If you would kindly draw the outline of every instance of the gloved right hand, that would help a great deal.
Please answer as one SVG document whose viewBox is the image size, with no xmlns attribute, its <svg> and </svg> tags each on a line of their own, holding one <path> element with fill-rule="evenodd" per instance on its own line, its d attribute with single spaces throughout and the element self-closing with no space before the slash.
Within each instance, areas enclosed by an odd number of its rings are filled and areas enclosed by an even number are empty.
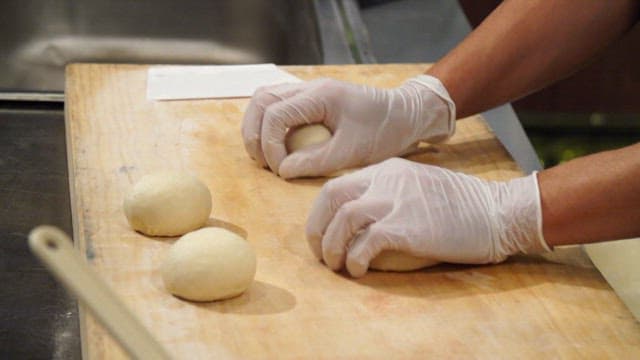
<svg viewBox="0 0 640 360">
<path fill-rule="evenodd" d="M 488 181 L 442 168 L 395 158 L 331 180 L 324 185 L 310 212 L 306 230 L 307 239 L 314 254 L 335 271 L 345 267 L 353 277 L 365 275 L 371 260 L 384 250 L 394 250 L 415 256 L 442 262 L 476 264 L 497 263 L 518 252 L 531 253 L 549 250 L 542 233 L 542 219 L 540 198 L 536 174 L 503 182 Z"/>
<path fill-rule="evenodd" d="M 445 140 L 453 134 L 455 127 L 455 106 L 441 82 L 432 76 L 422 75 L 409 80 L 396 89 L 381 89 L 329 79 L 323 79 L 297 84 L 288 84 L 262 88 L 255 93 L 245 114 L 242 126 L 242 134 L 246 149 L 250 156 L 284 178 L 327 175 L 341 169 L 365 165 L 403 154 L 419 141 L 437 142 Z M 285 139 L 289 129 L 298 126 L 320 122 L 332 132 L 332 138 L 324 144 L 286 154 Z"/>
</svg>

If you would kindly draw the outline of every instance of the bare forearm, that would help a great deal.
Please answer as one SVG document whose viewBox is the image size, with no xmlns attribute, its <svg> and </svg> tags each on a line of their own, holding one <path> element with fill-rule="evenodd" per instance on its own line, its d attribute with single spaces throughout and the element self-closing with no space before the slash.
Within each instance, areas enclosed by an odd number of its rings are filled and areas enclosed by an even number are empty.
<svg viewBox="0 0 640 360">
<path fill-rule="evenodd" d="M 640 143 L 628 147 L 588 156 L 568 162 L 541 172 L 538 175 L 542 202 L 543 222 L 543 233 L 548 244 L 552 246 L 585 243 L 634 237 L 640 236 Z"/>
<path fill-rule="evenodd" d="M 640 2 L 636 0 L 507 0 L 502 3 L 488 18 L 457 47 L 426 72 L 442 81 L 456 104 L 459 117 L 464 117 L 516 99 L 547 85 L 573 72 L 588 59 L 630 28 L 636 20 Z"/>
</svg>

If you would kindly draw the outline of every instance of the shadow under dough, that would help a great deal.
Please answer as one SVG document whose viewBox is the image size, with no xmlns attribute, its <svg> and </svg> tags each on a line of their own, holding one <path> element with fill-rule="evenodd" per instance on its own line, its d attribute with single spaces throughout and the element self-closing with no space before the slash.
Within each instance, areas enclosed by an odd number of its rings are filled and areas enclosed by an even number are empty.
<svg viewBox="0 0 640 360">
<path fill-rule="evenodd" d="M 206 303 L 194 303 L 196 306 L 221 313 L 252 315 L 274 314 L 288 311 L 292 309 L 296 306 L 296 299 L 294 295 L 287 290 L 271 284 L 261 281 L 254 281 L 250 287 L 244 293 L 237 297 L 221 301 Z"/>
<path fill-rule="evenodd" d="M 217 227 L 225 229 L 234 233 L 246 240 L 248 235 L 247 230 L 235 224 L 229 222 L 214 218 L 209 218 L 204 227 Z"/>
<path fill-rule="evenodd" d="M 607 286 L 596 269 L 555 262 L 546 259 L 540 256 L 523 256 L 513 257 L 502 263 L 493 265 L 475 265 L 441 264 L 413 272 L 400 273 L 386 272 L 368 272 L 363 278 L 353 280 L 358 284 L 396 295 L 412 297 L 420 297 L 433 299 L 462 297 L 481 294 L 492 294 L 506 292 L 523 288 L 534 287 L 544 283 L 553 283 L 579 287 L 587 287 L 597 289 L 603 289 Z"/>
</svg>

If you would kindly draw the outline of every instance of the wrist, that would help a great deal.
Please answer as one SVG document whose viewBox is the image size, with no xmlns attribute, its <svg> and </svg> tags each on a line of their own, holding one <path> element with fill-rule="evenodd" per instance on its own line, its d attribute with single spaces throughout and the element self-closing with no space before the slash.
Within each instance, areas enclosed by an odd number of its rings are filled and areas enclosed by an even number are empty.
<svg viewBox="0 0 640 360">
<path fill-rule="evenodd" d="M 424 74 L 422 74 L 410 79 L 405 83 L 416 83 L 432 91 L 446 103 L 449 110 L 449 117 L 455 120 L 456 116 L 456 106 L 444 84 L 435 76 Z"/>
<path fill-rule="evenodd" d="M 542 227 L 542 215 L 539 186 L 536 171 L 528 176 L 514 179 L 502 184 L 502 190 L 498 192 L 499 209 L 499 223 L 497 227 L 499 231 L 499 239 L 496 254 L 502 257 L 520 253 L 530 254 L 551 251 L 543 236 Z"/>
<path fill-rule="evenodd" d="M 409 89 L 414 96 L 418 105 L 417 114 L 420 119 L 421 131 L 419 140 L 424 140 L 430 142 L 440 142 L 445 140 L 452 136 L 455 131 L 456 107 L 447 90 L 439 79 L 429 75 L 420 75 L 406 81 L 402 87 Z"/>
</svg>

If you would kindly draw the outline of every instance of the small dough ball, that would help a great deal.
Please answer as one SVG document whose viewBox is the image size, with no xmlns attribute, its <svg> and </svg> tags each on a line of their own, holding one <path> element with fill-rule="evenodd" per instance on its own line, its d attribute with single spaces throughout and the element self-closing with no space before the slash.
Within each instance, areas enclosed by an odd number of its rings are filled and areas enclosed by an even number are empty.
<svg viewBox="0 0 640 360">
<path fill-rule="evenodd" d="M 309 146 L 322 143 L 327 141 L 331 138 L 332 134 L 324 125 L 318 124 L 314 124 L 310 125 L 306 125 L 291 129 L 285 141 L 286 148 L 289 154 L 291 153 Z"/>
<path fill-rule="evenodd" d="M 388 271 L 403 272 L 412 271 L 435 265 L 439 262 L 437 262 L 427 258 L 416 257 L 399 251 L 388 250 L 382 252 L 372 260 L 369 266 L 371 269 L 383 271 Z"/>
<path fill-rule="evenodd" d="M 328 141 L 332 135 L 330 131 L 323 125 L 319 124 L 313 124 L 311 125 L 305 125 L 290 130 L 285 141 L 285 145 L 288 153 L 291 153 L 301 149 Z M 337 177 L 359 170 L 355 168 L 348 168 L 339 170 L 324 176 L 331 177 Z"/>
<path fill-rule="evenodd" d="M 181 298 L 194 301 L 209 301 L 225 299 L 237 296 L 244 292 L 252 283 L 256 270 L 256 255 L 248 242 L 237 234 L 222 228 L 208 227 L 186 234 L 176 241 L 169 250 L 160 270 L 166 289 L 171 293 Z"/>
<path fill-rule="evenodd" d="M 161 172 L 147 175 L 141 178 L 133 187 L 124 199 L 124 212 L 131 227 L 135 230 L 151 236 L 178 236 L 199 228 L 205 225 L 211 212 L 212 204 L 211 194 L 207 186 L 195 177 L 184 173 L 174 172 Z"/>
</svg>

